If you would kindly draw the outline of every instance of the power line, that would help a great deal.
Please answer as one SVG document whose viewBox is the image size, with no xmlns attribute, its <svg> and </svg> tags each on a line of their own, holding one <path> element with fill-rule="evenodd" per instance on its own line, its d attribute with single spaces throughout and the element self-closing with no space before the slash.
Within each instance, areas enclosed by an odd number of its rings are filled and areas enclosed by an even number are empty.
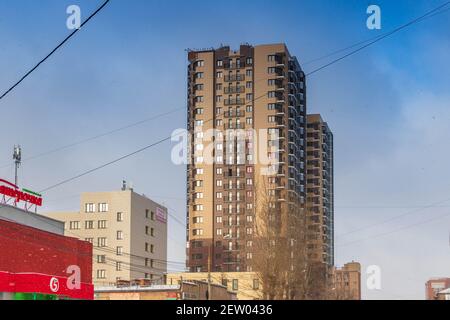
<svg viewBox="0 0 450 320">
<path fill-rule="evenodd" d="M 96 15 L 111 1 L 107 0 L 95 11 L 81 24 L 79 29 L 76 29 L 70 34 L 61 42 L 46 56 L 41 60 L 21 78 L 12 86 L 7 90 L 0 96 L 0 100 L 1 100 L 5 97 L 13 90 L 33 72 L 42 64 L 48 59 L 60 48 L 71 38 L 85 25 Z"/>
<path fill-rule="evenodd" d="M 112 134 L 128 129 L 135 127 L 150 121 L 155 120 L 164 116 L 169 115 L 184 109 L 184 108 L 177 108 L 170 111 L 153 116 L 130 124 L 108 131 L 87 138 L 62 146 L 56 148 L 51 150 L 46 151 L 24 159 L 25 162 L 32 160 L 40 158 L 57 152 L 77 146 Z M 2 166 L 1 165 L 0 169 L 12 166 L 14 164 L 6 164 Z"/>
<path fill-rule="evenodd" d="M 428 223 L 450 216 L 450 213 L 446 213 L 446 214 L 435 217 L 424 221 L 409 225 L 401 227 L 398 228 L 387 232 L 381 233 L 376 234 L 365 238 L 353 241 L 339 245 L 340 244 L 335 245 L 338 247 L 342 247 L 351 245 L 363 242 L 371 239 L 383 237 L 389 235 L 408 229 Z"/>
<path fill-rule="evenodd" d="M 417 213 L 425 209 L 432 208 L 437 206 L 443 203 L 450 201 L 450 198 L 442 201 L 436 202 L 427 206 L 420 207 L 414 210 L 406 212 L 406 213 L 395 216 L 380 222 L 369 225 L 359 228 L 350 231 L 343 234 L 337 236 L 337 238 L 343 237 L 351 234 L 356 233 L 361 231 L 391 222 L 404 217 L 407 216 Z"/>
<path fill-rule="evenodd" d="M 351 45 L 344 48 L 339 49 L 322 56 L 307 61 L 302 64 L 303 66 L 311 64 L 315 62 L 320 61 L 333 56 L 339 53 L 344 52 L 355 47 L 357 47 L 364 44 L 377 39 L 385 35 L 387 35 L 387 33 L 383 33 L 383 34 L 364 40 Z M 450 10 L 450 8 L 446 8 L 433 14 L 423 18 L 418 21 L 419 22 L 420 22 L 435 16 L 439 14 L 445 13 L 445 12 Z"/>
<path fill-rule="evenodd" d="M 334 60 L 320 67 L 319 67 L 308 73 L 305 75 L 309 76 L 330 66 L 348 57 L 353 55 L 362 50 L 388 37 L 393 34 L 418 22 L 431 15 L 437 11 L 445 7 L 450 4 L 450 0 L 442 5 L 439 6 L 429 11 L 425 14 L 399 27 L 371 41 L 367 44 L 354 50 L 349 53 Z"/>
<path fill-rule="evenodd" d="M 121 252 L 123 256 L 128 256 L 136 258 L 153 260 L 159 263 L 164 262 L 162 263 L 184 266 L 185 262 L 166 260 L 141 256 L 125 252 Z M 60 226 L 45 218 L 44 216 L 36 214 L 33 217 L 51 226 L 59 227 Z M 93 250 L 103 251 L 109 253 L 117 253 L 116 249 L 108 246 L 102 247 L 97 247 L 93 246 Z M 68 250 L 58 247 L 50 245 L 46 243 L 45 245 L 56 250 L 63 252 L 69 253 L 73 253 L 73 251 Z M 79 239 L 83 241 L 80 236 L 74 233 L 69 230 L 64 230 L 65 235 L 68 234 Z M 29 238 L 29 242 L 33 243 L 36 239 L 36 238 L 30 235 L 24 234 L 22 235 Z M 16 221 L 9 219 L 5 217 L 0 217 L 0 220 L 4 220 L 13 223 L 17 223 Z M 2 226 L 10 230 L 16 231 L 20 231 L 12 226 L 6 226 L 6 225 Z M 13 241 L 26 241 L 14 237 Z M 90 254 L 86 254 L 80 253 L 80 256 L 91 256 Z M 5 207 L 3 204 L 0 208 L 1 209 Z M 37 244 L 35 241 L 33 244 Z M 2 236 L 0 233 L 0 237 Z"/>
</svg>

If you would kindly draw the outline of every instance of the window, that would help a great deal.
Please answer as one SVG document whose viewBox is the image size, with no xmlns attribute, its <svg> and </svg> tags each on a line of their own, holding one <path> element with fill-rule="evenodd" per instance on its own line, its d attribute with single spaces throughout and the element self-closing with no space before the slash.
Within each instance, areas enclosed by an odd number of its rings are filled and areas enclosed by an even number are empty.
<svg viewBox="0 0 450 320">
<path fill-rule="evenodd" d="M 93 244 L 94 240 L 94 238 L 85 238 L 85 241 L 90 243 Z"/>
<path fill-rule="evenodd" d="M 246 64 L 251 65 L 253 64 L 253 58 L 249 57 L 246 59 Z"/>
<path fill-rule="evenodd" d="M 193 235 L 195 236 L 199 236 L 203 235 L 203 229 L 193 229 Z"/>
<path fill-rule="evenodd" d="M 123 231 L 117 231 L 117 240 L 123 240 L 124 236 L 123 233 Z"/>
<path fill-rule="evenodd" d="M 273 123 L 276 122 L 276 117 L 274 116 L 268 116 L 268 121 L 269 123 Z"/>
<path fill-rule="evenodd" d="M 217 192 L 216 195 L 217 200 L 218 199 L 222 199 L 223 197 L 223 196 L 222 192 Z"/>
<path fill-rule="evenodd" d="M 268 86 L 275 86 L 276 84 L 276 80 L 274 79 L 269 79 L 268 82 Z"/>
<path fill-rule="evenodd" d="M 232 282 L 232 289 L 233 291 L 237 291 L 238 289 L 238 279 L 233 279 Z"/>
<path fill-rule="evenodd" d="M 116 248 L 116 252 L 117 256 L 122 256 L 123 254 L 123 247 L 119 246 L 117 247 Z"/>
<path fill-rule="evenodd" d="M 122 271 L 122 267 L 121 262 L 117 261 L 116 264 L 116 271 Z"/>
<path fill-rule="evenodd" d="M 246 70 L 246 76 L 251 77 L 252 77 L 253 73 L 251 69 L 247 69 L 249 70 Z"/>
<path fill-rule="evenodd" d="M 150 234 L 153 238 L 155 235 L 155 233 L 154 228 L 151 228 L 150 230 Z"/>
<path fill-rule="evenodd" d="M 197 84 L 194 86 L 196 91 L 202 91 L 204 89 L 204 85 L 202 84 Z"/>
<path fill-rule="evenodd" d="M 106 229 L 107 227 L 107 221 L 105 220 L 99 220 L 98 223 L 98 229 Z"/>
<path fill-rule="evenodd" d="M 271 62 L 276 61 L 276 55 L 268 55 L 268 61 Z"/>
<path fill-rule="evenodd" d="M 217 236 L 221 236 L 222 234 L 222 229 L 216 229 L 216 234 Z"/>
<path fill-rule="evenodd" d="M 106 279 L 106 270 L 97 270 L 97 278 L 100 279 Z"/>
<path fill-rule="evenodd" d="M 269 91 L 268 94 L 268 98 L 275 98 L 276 96 L 276 92 L 274 91 Z"/>
<path fill-rule="evenodd" d="M 217 66 L 219 67 L 223 66 L 223 61 L 221 60 L 217 60 Z"/>
<path fill-rule="evenodd" d="M 223 210 L 223 206 L 221 204 L 217 204 L 216 207 L 216 211 L 222 211 Z"/>
<path fill-rule="evenodd" d="M 259 279 L 254 279 L 253 282 L 253 288 L 254 290 L 258 290 L 259 288 Z"/>
<path fill-rule="evenodd" d="M 222 100 L 222 96 L 221 95 L 217 95 L 216 98 L 216 102 L 221 102 Z"/>
<path fill-rule="evenodd" d="M 99 212 L 105 213 L 103 212 L 108 212 L 108 204 L 106 203 L 100 203 L 99 206 Z"/>
<path fill-rule="evenodd" d="M 80 230 L 80 222 L 78 221 L 71 221 L 69 224 L 70 231 L 71 230 Z"/>
<path fill-rule="evenodd" d="M 219 167 L 221 168 L 216 168 L 216 174 L 218 175 L 222 175 L 223 173 L 223 168 Z"/>
<path fill-rule="evenodd" d="M 246 112 L 250 113 L 253 112 L 253 107 L 249 105 L 250 106 L 246 106 Z"/>
<path fill-rule="evenodd" d="M 106 255 L 97 255 L 97 263 L 104 264 L 106 263 Z"/>
<path fill-rule="evenodd" d="M 194 196 L 195 199 L 202 199 L 204 198 L 204 194 L 201 192 L 197 192 L 199 193 L 195 193 Z"/>
<path fill-rule="evenodd" d="M 202 72 L 197 72 L 194 76 L 195 79 L 202 79 L 204 77 L 204 73 Z"/>
<path fill-rule="evenodd" d="M 251 260 L 252 258 L 252 253 L 250 252 L 249 251 L 246 255 L 247 260 Z"/>
<path fill-rule="evenodd" d="M 218 71 L 216 75 L 217 77 L 218 78 L 222 78 L 223 76 L 223 72 L 219 71 L 219 73 Z"/>
<path fill-rule="evenodd" d="M 94 229 L 94 221 L 85 221 L 85 229 Z"/>
<path fill-rule="evenodd" d="M 96 210 L 95 211 L 96 207 L 94 203 L 86 203 L 85 206 L 85 212 L 88 213 L 94 213 Z"/>
<path fill-rule="evenodd" d="M 249 103 L 250 102 L 253 100 L 253 94 L 249 93 L 247 94 L 246 95 L 246 99 Z"/>
<path fill-rule="evenodd" d="M 203 181 L 201 180 L 196 180 L 194 183 L 195 187 L 203 187 Z"/>
<path fill-rule="evenodd" d="M 197 115 L 202 115 L 204 113 L 204 109 L 202 108 L 197 108 L 194 110 L 194 114 Z"/>
<path fill-rule="evenodd" d="M 202 211 L 204 210 L 204 206 L 200 204 L 198 205 L 194 205 L 194 211 Z"/>
<path fill-rule="evenodd" d="M 203 175 L 204 173 L 204 169 L 202 168 L 196 168 L 194 172 L 195 172 L 196 175 Z"/>
<path fill-rule="evenodd" d="M 216 90 L 220 90 L 218 91 L 222 90 L 222 84 L 216 84 Z"/>
<path fill-rule="evenodd" d="M 254 84 L 250 81 L 247 81 L 246 84 L 246 88 L 248 89 L 252 89 L 253 85 Z"/>
<path fill-rule="evenodd" d="M 277 73 L 276 72 L 276 68 L 272 67 L 269 67 L 268 69 L 268 73 L 271 74 Z"/>
<path fill-rule="evenodd" d="M 194 99 L 195 102 L 198 103 L 203 102 L 204 101 L 204 97 L 202 96 L 196 96 Z"/>
<path fill-rule="evenodd" d="M 195 65 L 197 66 L 195 67 L 203 67 L 204 65 L 204 60 L 197 60 Z"/>
<path fill-rule="evenodd" d="M 99 237 L 101 238 L 98 238 L 98 247 L 106 247 L 107 245 L 107 238 L 103 237 Z"/>
<path fill-rule="evenodd" d="M 217 180 L 216 183 L 217 188 L 218 187 L 222 187 L 223 183 L 222 180 Z"/>
<path fill-rule="evenodd" d="M 123 214 L 122 212 L 117 212 L 117 222 L 121 222 L 124 221 Z"/>
<path fill-rule="evenodd" d="M 201 217 L 194 217 L 193 219 L 193 223 L 195 224 L 199 224 L 203 223 L 204 219 L 204 218 L 200 216 Z"/>
<path fill-rule="evenodd" d="M 246 231 L 247 235 L 252 235 L 253 231 L 253 229 L 251 228 L 247 228 Z"/>
<path fill-rule="evenodd" d="M 246 124 L 251 125 L 253 124 L 253 118 L 246 118 Z"/>
<path fill-rule="evenodd" d="M 216 219 L 216 223 L 222 223 L 223 221 L 223 220 L 222 216 L 217 216 Z"/>
</svg>

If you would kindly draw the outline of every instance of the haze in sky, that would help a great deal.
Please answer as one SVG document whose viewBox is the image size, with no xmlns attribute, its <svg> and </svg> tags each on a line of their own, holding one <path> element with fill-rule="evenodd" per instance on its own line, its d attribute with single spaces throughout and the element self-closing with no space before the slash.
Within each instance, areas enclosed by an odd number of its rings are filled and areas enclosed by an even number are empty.
<svg viewBox="0 0 450 320">
<path fill-rule="evenodd" d="M 186 127 L 187 67 L 186 49 L 217 47 L 223 44 L 236 48 L 242 43 L 259 44 L 285 42 L 307 73 L 340 55 L 316 61 L 311 61 L 350 45 L 385 33 L 443 3 L 437 0 L 423 1 L 377 1 L 382 13 L 382 30 L 369 30 L 366 25 L 368 2 L 356 0 L 338 1 L 175 1 L 113 0 L 105 9 L 62 48 L 0 103 L 1 121 L 0 176 L 13 181 L 12 146 L 21 143 L 26 158 L 124 126 L 174 109 L 178 111 L 152 121 L 33 160 L 25 160 L 20 171 L 21 184 L 37 191 L 169 136 L 176 129 Z M 424 284 L 430 277 L 450 276 L 450 172 L 448 168 L 450 132 L 450 36 L 450 10 L 407 28 L 354 55 L 307 78 L 308 113 L 321 113 L 335 135 L 335 191 L 336 257 L 338 266 L 355 259 L 363 264 L 363 299 L 424 299 Z M 45 211 L 78 210 L 80 192 L 119 190 L 122 179 L 133 183 L 134 189 L 167 206 L 174 217 L 169 219 L 169 260 L 185 262 L 185 226 L 186 202 L 185 167 L 171 164 L 172 143 L 167 142 L 130 158 L 45 193 Z M 79 5 L 84 19 L 100 5 L 100 1 L 0 0 L 0 91 L 6 90 L 68 34 L 66 8 L 73 3 Z M 380 266 L 382 274 L 382 290 L 370 290 L 365 286 L 366 268 L 372 265 Z"/>
</svg>

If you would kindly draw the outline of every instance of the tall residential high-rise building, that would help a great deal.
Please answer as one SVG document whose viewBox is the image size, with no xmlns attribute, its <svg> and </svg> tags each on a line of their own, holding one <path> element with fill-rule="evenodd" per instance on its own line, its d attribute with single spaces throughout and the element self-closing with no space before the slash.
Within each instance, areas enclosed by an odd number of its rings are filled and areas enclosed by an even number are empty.
<svg viewBox="0 0 450 320">
<path fill-rule="evenodd" d="M 121 191 L 81 193 L 81 211 L 73 212 L 54 212 L 44 214 L 47 216 L 65 223 L 65 235 L 77 238 L 93 243 L 93 279 L 94 285 L 99 286 L 114 284 L 120 280 L 127 281 L 141 279 L 158 280 L 162 281 L 163 274 L 167 273 L 167 209 L 163 206 L 142 195 L 138 194 L 131 189 L 124 186 Z"/>
<path fill-rule="evenodd" d="M 191 272 L 217 271 L 221 272 L 252 271 L 253 237 L 255 233 L 255 211 L 257 194 L 261 191 L 273 199 L 270 204 L 276 210 L 303 208 L 305 203 L 306 137 L 306 93 L 305 76 L 295 56 L 290 54 L 285 44 L 276 44 L 252 46 L 245 44 L 235 51 L 226 46 L 217 49 L 195 50 L 188 52 L 188 125 L 190 144 L 187 184 L 187 265 Z M 213 142 L 212 162 L 208 158 L 209 144 Z M 244 135 L 245 139 L 239 139 L 239 132 Z"/>
<path fill-rule="evenodd" d="M 307 249 L 309 261 L 323 264 L 327 267 L 332 267 L 334 264 L 334 188 L 333 181 L 334 177 L 333 160 L 333 135 L 328 125 L 319 114 L 312 114 L 307 116 L 307 183 L 306 187 L 307 197 Z"/>
</svg>

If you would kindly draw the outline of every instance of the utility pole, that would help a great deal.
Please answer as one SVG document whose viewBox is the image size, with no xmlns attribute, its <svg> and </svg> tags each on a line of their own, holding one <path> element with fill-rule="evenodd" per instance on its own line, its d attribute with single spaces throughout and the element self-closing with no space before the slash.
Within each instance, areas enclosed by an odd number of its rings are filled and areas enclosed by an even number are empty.
<svg viewBox="0 0 450 320">
<path fill-rule="evenodd" d="M 15 185 L 18 186 L 18 168 L 20 167 L 21 163 L 21 149 L 20 145 L 14 146 L 13 159 L 15 163 Z"/>
</svg>

